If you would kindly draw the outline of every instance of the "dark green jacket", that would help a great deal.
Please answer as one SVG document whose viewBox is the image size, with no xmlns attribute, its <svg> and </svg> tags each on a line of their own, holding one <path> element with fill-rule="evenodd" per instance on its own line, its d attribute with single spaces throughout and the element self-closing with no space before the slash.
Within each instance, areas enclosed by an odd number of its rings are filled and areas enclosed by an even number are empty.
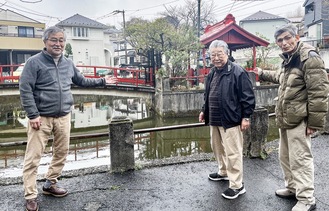
<svg viewBox="0 0 329 211">
<path fill-rule="evenodd" d="M 322 60 L 314 47 L 300 41 L 298 44 L 297 50 L 289 57 L 283 54 L 279 56 L 283 59 L 282 68 L 277 71 L 265 71 L 259 76 L 261 80 L 270 81 L 279 84 L 278 95 L 278 99 L 276 105 L 276 110 L 277 124 L 279 128 L 291 129 L 299 125 L 305 119 L 307 123 L 307 127 L 319 130 L 323 129 L 325 123 L 325 119 L 328 109 L 328 77 Z"/>
</svg>

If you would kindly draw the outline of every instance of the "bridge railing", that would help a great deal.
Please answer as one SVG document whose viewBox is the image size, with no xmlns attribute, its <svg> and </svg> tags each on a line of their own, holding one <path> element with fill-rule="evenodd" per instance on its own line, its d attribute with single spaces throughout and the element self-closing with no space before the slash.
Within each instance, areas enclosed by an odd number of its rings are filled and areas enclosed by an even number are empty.
<svg viewBox="0 0 329 211">
<path fill-rule="evenodd" d="M 152 68 L 148 68 L 141 70 L 142 69 L 131 68 L 127 67 L 127 68 L 114 67 L 104 66 L 95 66 L 81 65 L 77 65 L 77 67 L 80 71 L 85 77 L 93 78 L 97 78 L 107 76 L 105 75 L 110 75 L 117 78 L 117 84 L 128 84 L 136 86 L 155 86 L 154 79 L 154 71 Z M 0 65 L 0 83 L 19 83 L 20 73 L 22 72 L 18 72 L 18 67 L 23 65 Z"/>
<path fill-rule="evenodd" d="M 13 73 L 18 69 L 19 66 L 23 66 L 21 65 L 0 65 L 0 83 L 18 83 L 19 79 L 19 76 L 17 76 Z"/>
</svg>

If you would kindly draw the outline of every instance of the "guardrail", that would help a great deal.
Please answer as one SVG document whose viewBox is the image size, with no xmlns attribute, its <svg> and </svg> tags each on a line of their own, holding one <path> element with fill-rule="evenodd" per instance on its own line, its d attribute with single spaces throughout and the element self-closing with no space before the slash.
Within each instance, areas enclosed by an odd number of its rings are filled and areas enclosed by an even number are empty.
<svg viewBox="0 0 329 211">
<path fill-rule="evenodd" d="M 100 138 L 105 137 L 109 137 L 109 132 L 104 132 L 102 133 L 97 133 L 77 135 L 70 136 L 71 144 L 75 145 L 70 148 L 70 152 L 74 152 L 75 162 L 77 159 L 79 149 L 80 150 L 95 149 L 96 157 L 100 157 L 99 156 L 98 152 L 100 148 L 108 146 L 109 144 L 105 144 L 96 139 L 94 143 L 90 145 L 86 146 L 78 146 L 80 145 L 74 142 L 84 139 Z M 205 123 L 195 123 L 191 124 L 177 125 L 152 128 L 150 128 L 133 130 L 135 144 L 140 144 L 141 139 L 150 136 L 140 136 L 140 134 L 161 131 L 179 129 L 183 129 L 188 128 L 205 126 Z M 12 153 L 0 154 L 0 159 L 4 161 L 4 167 L 7 168 L 8 164 L 8 160 L 12 158 L 16 158 L 20 156 L 24 156 L 26 150 L 20 149 L 22 150 L 16 150 Z M 17 141 L 19 142 L 14 142 L 0 143 L 0 148 L 5 148 L 3 149 L 22 146 L 27 145 L 27 141 Z M 53 138 L 49 138 L 48 143 L 53 142 Z"/>
<path fill-rule="evenodd" d="M 75 135 L 70 137 L 71 140 L 78 140 L 88 138 L 108 137 L 109 141 L 111 161 L 111 167 L 112 171 L 126 171 L 135 167 L 134 152 L 134 146 L 138 141 L 139 137 L 135 135 L 146 133 L 161 131 L 200 127 L 207 126 L 203 123 L 193 123 L 189 124 L 175 125 L 151 128 L 133 130 L 132 120 L 124 116 L 113 117 L 113 118 L 109 125 L 109 132 L 88 134 Z M 261 108 L 257 108 L 251 118 L 251 127 L 244 134 L 244 155 L 251 157 L 259 157 L 263 152 L 268 130 L 268 121 L 270 116 L 274 114 L 268 114 L 267 109 Z M 0 148 L 13 147 L 13 146 L 26 145 L 26 141 L 19 142 L 0 143 Z M 101 146 L 97 141 L 95 146 L 89 146 L 89 148 L 97 148 Z M 76 146 L 69 150 L 76 152 L 80 147 Z M 7 159 L 6 155 L 1 155 L 2 159 Z M 17 156 L 17 154 L 11 154 L 9 157 Z M 47 141 L 52 142 L 52 137 Z M 115 133 L 111 133 L 111 131 L 115 131 Z"/>
<path fill-rule="evenodd" d="M 198 127 L 205 126 L 205 124 L 203 123 L 192 123 L 194 124 L 189 124 L 177 125 L 169 126 L 157 127 L 153 128 L 139 129 L 133 130 L 134 134 L 138 134 L 151 132 L 155 132 L 168 130 L 179 129 L 184 129 L 194 127 Z M 70 137 L 70 140 L 77 140 L 81 139 L 92 138 L 107 137 L 109 136 L 109 132 L 105 132 L 101 133 L 96 133 L 88 134 L 74 135 Z M 25 141 L 21 141 L 17 142 L 14 142 L 0 143 L 0 148 L 3 147 L 9 147 L 16 146 L 25 145 L 28 143 Z M 48 141 L 51 142 L 53 141 L 53 138 L 49 138 Z"/>
</svg>

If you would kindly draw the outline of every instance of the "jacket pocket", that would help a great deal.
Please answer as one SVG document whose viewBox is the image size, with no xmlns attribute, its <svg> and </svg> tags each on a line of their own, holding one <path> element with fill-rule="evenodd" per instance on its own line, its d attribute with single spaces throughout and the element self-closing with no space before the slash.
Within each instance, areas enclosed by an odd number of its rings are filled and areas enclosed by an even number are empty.
<svg viewBox="0 0 329 211">
<path fill-rule="evenodd" d="M 288 104 L 287 107 L 287 123 L 290 124 L 297 124 L 301 122 L 307 115 L 306 103 L 302 102 L 290 102 L 289 106 Z"/>
</svg>

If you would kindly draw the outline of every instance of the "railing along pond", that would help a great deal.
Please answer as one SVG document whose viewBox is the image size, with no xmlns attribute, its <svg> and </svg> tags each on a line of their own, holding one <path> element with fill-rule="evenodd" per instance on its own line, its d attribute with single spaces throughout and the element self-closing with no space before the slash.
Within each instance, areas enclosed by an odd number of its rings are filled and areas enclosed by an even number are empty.
<svg viewBox="0 0 329 211">
<path fill-rule="evenodd" d="M 200 127 L 205 126 L 205 123 L 197 123 L 177 125 L 159 127 L 140 129 L 134 130 L 132 120 L 125 116 L 113 117 L 113 118 L 109 125 L 109 132 L 75 135 L 71 136 L 70 140 L 79 140 L 103 137 L 109 137 L 110 155 L 111 156 L 110 161 L 112 171 L 124 171 L 136 168 L 135 167 L 134 148 L 134 144 L 139 141 L 135 134 L 140 134 L 153 132 Z M 268 119 L 269 117 L 267 109 L 262 108 L 260 109 L 256 109 L 254 113 L 251 117 L 251 123 L 258 123 L 256 124 L 251 124 L 249 131 L 244 132 L 244 139 L 245 143 L 244 148 L 244 153 L 250 157 L 258 157 L 262 154 L 263 146 L 265 142 L 268 129 Z M 10 147 L 22 145 L 26 145 L 26 141 L 16 142 L 0 143 L 0 147 Z M 87 148 L 103 147 L 104 143 L 96 143 L 96 146 Z M 78 151 L 83 148 L 75 145 L 72 151 Z M 49 142 L 54 141 L 50 137 Z M 115 130 L 115 133 L 110 132 Z"/>
</svg>

